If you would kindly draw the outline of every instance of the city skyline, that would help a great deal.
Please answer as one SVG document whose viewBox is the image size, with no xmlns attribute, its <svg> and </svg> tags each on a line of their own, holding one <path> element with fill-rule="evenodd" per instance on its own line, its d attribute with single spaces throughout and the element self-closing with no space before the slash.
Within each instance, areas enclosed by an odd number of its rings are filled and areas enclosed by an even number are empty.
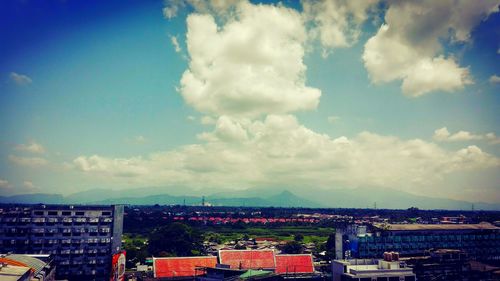
<svg viewBox="0 0 500 281">
<path fill-rule="evenodd" d="M 500 203 L 499 177 L 500 67 L 499 1 L 422 1 L 418 2 L 390 1 L 247 2 L 243 1 L 106 1 L 53 1 L 42 3 L 31 1 L 6 1 L 1 3 L 0 121 L 2 125 L 0 144 L 0 196 L 27 193 L 71 193 L 98 188 L 124 189 L 158 186 L 173 186 L 204 190 L 233 190 L 256 187 L 279 188 L 388 188 L 425 196 L 494 203 Z"/>
</svg>

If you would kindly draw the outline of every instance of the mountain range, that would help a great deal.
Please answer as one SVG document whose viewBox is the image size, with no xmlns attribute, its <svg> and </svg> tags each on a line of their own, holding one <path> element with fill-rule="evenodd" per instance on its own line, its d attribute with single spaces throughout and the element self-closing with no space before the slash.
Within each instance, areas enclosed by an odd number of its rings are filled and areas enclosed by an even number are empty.
<svg viewBox="0 0 500 281">
<path fill-rule="evenodd" d="M 96 204 L 165 205 L 179 204 L 194 205 L 200 205 L 204 197 L 207 204 L 218 206 L 293 207 L 328 208 L 372 208 L 376 204 L 378 208 L 391 209 L 405 209 L 411 207 L 416 207 L 423 209 L 469 210 L 473 207 L 478 210 L 500 210 L 500 204 L 477 202 L 471 202 L 440 198 L 436 198 L 416 195 L 401 191 L 390 189 L 371 188 L 337 189 L 328 190 L 317 188 L 255 188 L 232 191 L 213 190 L 208 194 L 204 194 L 200 190 L 170 187 L 146 187 L 140 188 L 123 190 L 101 189 L 93 189 L 64 196 L 60 194 L 27 194 L 8 196 L 0 196 L 0 203 L 21 203 L 34 204 L 38 203 L 51 204 Z"/>
</svg>

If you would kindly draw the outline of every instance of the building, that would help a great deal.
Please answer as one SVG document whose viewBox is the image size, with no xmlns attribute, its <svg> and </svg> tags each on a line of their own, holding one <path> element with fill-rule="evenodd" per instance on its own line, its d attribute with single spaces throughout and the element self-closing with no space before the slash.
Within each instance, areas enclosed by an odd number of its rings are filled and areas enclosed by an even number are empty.
<svg viewBox="0 0 500 281">
<path fill-rule="evenodd" d="M 121 250 L 121 238 L 123 226 L 123 206 L 59 205 L 1 205 L 0 210 L 0 248 L 5 253 L 28 254 L 49 254 L 53 256 L 56 269 L 56 276 L 60 279 L 83 280 L 109 280 L 112 256 Z"/>
<path fill-rule="evenodd" d="M 315 272 L 313 264 L 312 256 L 309 254 L 283 254 L 275 256 L 276 266 L 275 273 L 279 274 L 290 275 L 294 275 L 301 274 L 303 275 L 308 274 L 312 274 Z"/>
<path fill-rule="evenodd" d="M 286 255 L 275 255 L 274 250 L 220 250 L 219 257 L 215 256 L 179 257 L 153 258 L 153 265 L 154 277 L 160 279 L 187 279 L 196 277 L 197 279 L 206 281 L 213 280 L 223 280 L 237 276 L 244 279 L 263 278 L 263 277 L 275 279 L 291 278 L 312 279 L 317 275 L 314 268 L 312 256 L 308 254 Z"/>
<path fill-rule="evenodd" d="M 241 269 L 268 270 L 273 271 L 276 267 L 275 254 L 273 250 L 219 250 L 219 256 L 220 264 L 228 265 L 232 269 Z"/>
<path fill-rule="evenodd" d="M 417 280 L 422 281 L 442 280 L 443 281 L 469 281 L 492 280 L 500 280 L 500 268 L 475 261 L 470 260 L 464 251 L 447 249 L 430 250 L 427 256 L 409 258 L 405 259 L 408 266 L 413 268 L 414 273 L 416 274 Z"/>
<path fill-rule="evenodd" d="M 5 281 L 31 281 L 31 278 L 33 275 L 30 268 L 25 266 L 16 266 L 5 264 L 0 264 L 0 280 Z"/>
<path fill-rule="evenodd" d="M 351 226 L 338 233 L 337 239 L 342 239 L 342 242 L 335 243 L 343 248 L 337 250 L 337 259 L 341 254 L 343 259 L 345 257 L 368 258 L 381 258 L 384 252 L 389 251 L 397 251 L 403 256 L 422 256 L 430 249 L 436 249 L 440 248 L 465 250 L 469 257 L 480 260 L 500 260 L 500 228 L 488 223 L 480 223 L 478 224 L 374 224 L 368 228 L 365 226 Z"/>
<path fill-rule="evenodd" d="M 415 281 L 416 277 L 411 268 L 407 267 L 405 263 L 399 261 L 397 254 L 390 253 L 386 254 L 384 260 L 372 259 L 362 259 L 336 260 L 332 261 L 332 271 L 333 281 Z"/>
<path fill-rule="evenodd" d="M 205 268 L 215 268 L 217 264 L 217 256 L 198 256 L 196 257 L 177 257 L 153 258 L 153 270 L 155 278 L 183 278 L 200 276 L 205 274 L 206 272 Z"/>
<path fill-rule="evenodd" d="M 29 280 L 34 281 L 55 281 L 55 267 L 51 255 L 30 255 L 10 254 L 8 255 L 0 255 L 0 263 L 3 265 L 7 265 L 21 267 L 27 267 L 30 271 L 31 276 Z M 1 278 L 0 276 L 0 280 L 4 280 Z"/>
</svg>

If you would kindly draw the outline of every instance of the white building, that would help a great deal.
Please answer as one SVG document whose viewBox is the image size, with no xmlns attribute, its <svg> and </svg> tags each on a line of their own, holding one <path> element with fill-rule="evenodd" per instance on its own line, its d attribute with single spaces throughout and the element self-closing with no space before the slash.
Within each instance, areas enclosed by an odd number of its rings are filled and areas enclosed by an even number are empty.
<svg viewBox="0 0 500 281">
<path fill-rule="evenodd" d="M 398 255 L 387 253 L 384 260 L 372 259 L 362 259 L 336 260 L 332 261 L 332 267 L 333 281 L 415 281 L 416 277 L 411 268 L 407 267 L 405 263 L 398 261 Z"/>
</svg>

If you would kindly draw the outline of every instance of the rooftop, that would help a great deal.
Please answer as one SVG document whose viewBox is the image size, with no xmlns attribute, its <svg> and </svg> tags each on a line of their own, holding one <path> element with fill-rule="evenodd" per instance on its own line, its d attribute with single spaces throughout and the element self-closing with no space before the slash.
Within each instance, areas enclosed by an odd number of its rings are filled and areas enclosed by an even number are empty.
<svg viewBox="0 0 500 281">
<path fill-rule="evenodd" d="M 219 255 L 221 265 L 222 264 L 226 264 L 230 266 L 230 268 L 237 269 L 270 269 L 276 267 L 276 263 L 274 254 L 274 250 L 220 250 Z"/>
<path fill-rule="evenodd" d="M 8 266 L 3 266 L 0 271 L 0 280 L 5 281 L 18 281 L 20 277 L 24 276 L 30 269 L 29 267 L 6 265 Z"/>
<path fill-rule="evenodd" d="M 153 258 L 154 276 L 157 278 L 168 277 L 189 277 L 201 275 L 206 272 L 201 267 L 215 267 L 217 263 L 217 256 L 198 256 L 196 257 L 179 257 L 157 258 Z"/>
<path fill-rule="evenodd" d="M 442 230 L 446 231 L 451 230 L 500 230 L 500 228 L 486 222 L 482 222 L 478 224 L 374 224 L 374 227 L 384 230 L 399 231 L 418 231 L 433 230 L 435 231 Z"/>
<path fill-rule="evenodd" d="M 314 268 L 313 263 L 312 256 L 308 254 L 298 254 L 294 255 L 275 255 L 276 263 L 276 268 L 275 272 L 279 274 L 300 273 L 314 273 Z"/>
</svg>

